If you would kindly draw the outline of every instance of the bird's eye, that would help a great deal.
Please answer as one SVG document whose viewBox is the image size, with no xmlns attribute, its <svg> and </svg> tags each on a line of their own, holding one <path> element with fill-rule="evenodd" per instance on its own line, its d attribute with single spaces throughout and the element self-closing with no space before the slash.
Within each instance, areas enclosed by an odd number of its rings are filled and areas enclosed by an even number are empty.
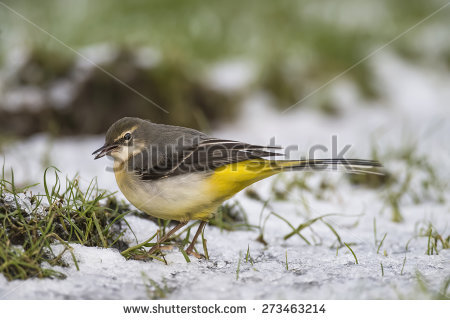
<svg viewBox="0 0 450 320">
<path fill-rule="evenodd" d="M 129 140 L 131 139 L 131 134 L 130 133 L 126 133 L 124 136 L 124 139 L 128 141 Z"/>
</svg>

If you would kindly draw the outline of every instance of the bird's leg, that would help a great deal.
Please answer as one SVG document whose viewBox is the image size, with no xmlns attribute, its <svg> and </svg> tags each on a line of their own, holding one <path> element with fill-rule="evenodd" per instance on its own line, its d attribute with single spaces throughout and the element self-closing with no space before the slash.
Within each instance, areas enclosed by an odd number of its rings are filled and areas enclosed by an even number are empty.
<svg viewBox="0 0 450 320">
<path fill-rule="evenodd" d="M 199 226 L 199 227 L 196 232 L 191 243 L 187 249 L 186 252 L 188 255 L 193 255 L 197 258 L 201 258 L 201 254 L 200 256 L 199 254 L 194 252 L 195 242 L 196 244 L 197 238 L 198 238 L 207 222 L 208 221 L 202 221 Z"/>
<path fill-rule="evenodd" d="M 184 222 L 182 221 L 163 236 L 148 252 L 148 254 L 152 254 L 156 252 L 160 247 L 161 244 L 165 241 L 177 231 L 181 228 L 187 224 L 187 221 Z"/>
</svg>

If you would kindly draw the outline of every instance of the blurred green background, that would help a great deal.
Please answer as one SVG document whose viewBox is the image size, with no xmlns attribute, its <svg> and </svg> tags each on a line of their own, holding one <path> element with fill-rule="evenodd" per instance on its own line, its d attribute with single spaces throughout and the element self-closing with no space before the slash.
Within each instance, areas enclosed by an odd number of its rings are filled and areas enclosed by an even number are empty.
<svg viewBox="0 0 450 320">
<path fill-rule="evenodd" d="M 193 127 L 207 130 L 225 121 L 230 121 L 237 116 L 244 100 L 254 92 L 263 92 L 272 98 L 274 106 L 283 111 L 331 79 L 443 6 L 445 1 L 403 0 L 345 0 L 339 1 L 283 0 L 219 1 L 137 0 L 119 1 L 101 0 L 93 1 L 47 0 L 35 1 L 16 0 L 0 2 L 0 137 L 26 136 L 39 132 L 48 132 L 54 135 L 97 134 L 105 132 L 111 123 L 124 115 L 144 117 L 154 121 Z M 419 64 L 450 70 L 450 9 L 445 8 L 391 44 L 389 48 L 404 59 Z M 373 80 L 373 68 L 367 60 L 345 74 L 365 99 L 382 101 L 383 95 Z M 327 116 L 339 116 L 339 109 L 325 88 L 295 107 L 317 108 Z M 91 66 L 92 62 L 154 102 L 149 102 L 98 68 Z M 161 111 L 154 103 L 166 109 L 168 113 Z"/>
</svg>

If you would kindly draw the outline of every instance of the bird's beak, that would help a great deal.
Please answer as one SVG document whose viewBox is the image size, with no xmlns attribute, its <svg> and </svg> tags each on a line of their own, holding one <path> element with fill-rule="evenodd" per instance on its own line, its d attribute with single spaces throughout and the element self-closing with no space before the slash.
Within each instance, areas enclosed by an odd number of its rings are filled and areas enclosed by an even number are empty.
<svg viewBox="0 0 450 320">
<path fill-rule="evenodd" d="M 108 145 L 106 144 L 101 147 L 93 152 L 92 155 L 93 155 L 97 154 L 94 159 L 95 160 L 105 156 L 106 155 L 107 155 L 113 150 L 119 147 L 120 146 L 116 144 Z"/>
</svg>

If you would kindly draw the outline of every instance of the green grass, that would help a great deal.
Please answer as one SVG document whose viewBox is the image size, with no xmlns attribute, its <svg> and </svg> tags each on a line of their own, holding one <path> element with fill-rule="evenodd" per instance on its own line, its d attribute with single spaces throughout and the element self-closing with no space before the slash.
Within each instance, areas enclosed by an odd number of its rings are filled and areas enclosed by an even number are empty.
<svg viewBox="0 0 450 320">
<path fill-rule="evenodd" d="M 263 218 L 265 210 L 268 206 L 270 209 L 269 201 L 271 199 L 267 199 L 269 200 L 264 201 L 261 200 L 262 204 L 262 206 L 259 217 L 259 225 L 258 223 L 259 234 L 256 240 L 261 243 L 265 246 L 269 246 L 267 242 L 264 238 L 264 234 L 265 226 L 267 222 L 270 217 L 270 214 L 268 214 Z"/>
<path fill-rule="evenodd" d="M 143 242 L 137 244 L 122 251 L 121 253 L 125 258 L 130 259 L 136 259 L 143 260 L 156 259 L 160 261 L 165 263 L 165 261 L 162 255 L 162 259 L 156 255 L 152 255 L 148 254 L 146 249 L 156 244 L 156 240 L 155 240 L 159 232 L 155 232 L 150 238 Z M 151 241 L 154 240 L 153 242 Z"/>
<path fill-rule="evenodd" d="M 446 277 L 444 278 L 440 287 L 437 291 L 431 286 L 426 278 L 421 272 L 417 270 L 416 273 L 416 278 L 417 282 L 418 290 L 428 297 L 433 300 L 450 300 L 450 296 L 448 292 L 450 285 L 450 277 Z"/>
<path fill-rule="evenodd" d="M 288 254 L 286 249 L 285 259 L 286 257 L 285 261 L 285 265 L 286 271 L 289 271 L 288 258 Z"/>
<path fill-rule="evenodd" d="M 250 254 L 250 247 L 249 244 L 247 249 L 245 261 L 247 263 L 250 263 L 253 267 L 254 261 Z"/>
<path fill-rule="evenodd" d="M 401 270 L 400 275 L 403 275 L 404 269 L 406 262 L 407 258 L 406 257 L 406 252 L 403 260 L 403 261 Z"/>
<path fill-rule="evenodd" d="M 240 267 L 241 263 L 241 256 L 242 254 L 240 250 L 239 255 L 239 256 L 236 272 L 236 280 L 239 280 Z"/>
<path fill-rule="evenodd" d="M 449 187 L 449 183 L 439 175 L 436 167 L 431 161 L 429 155 L 420 152 L 419 143 L 409 136 L 408 138 L 403 139 L 402 147 L 384 146 L 382 151 L 373 142 L 371 159 L 379 159 L 381 163 L 385 166 L 384 171 L 385 175 L 346 175 L 350 183 L 355 186 L 373 189 L 377 189 L 380 200 L 384 203 L 383 211 L 390 211 L 391 221 L 399 223 L 404 220 L 402 207 L 404 203 L 411 203 L 418 205 L 427 202 L 432 202 L 440 204 L 445 203 L 445 194 Z M 399 162 L 405 165 L 400 169 L 397 168 L 395 172 L 390 168 L 392 164 L 398 164 Z"/>
<path fill-rule="evenodd" d="M 303 241 L 309 245 L 313 244 L 300 232 L 307 228 L 311 229 L 311 225 L 319 221 L 323 222 L 333 233 L 336 237 L 339 244 L 342 245 L 341 239 L 339 235 L 330 223 L 327 222 L 321 219 L 330 215 L 328 214 L 308 220 L 296 227 L 287 219 L 281 214 L 274 212 L 270 203 L 271 199 L 263 200 L 253 189 L 246 193 L 249 198 L 257 201 L 262 204 L 258 228 L 260 232 L 257 240 L 267 246 L 268 244 L 264 237 L 264 230 L 267 222 L 271 215 L 272 215 L 286 223 L 292 230 L 292 231 L 284 236 L 284 240 L 287 240 L 297 234 Z M 272 184 L 271 191 L 274 197 L 273 201 L 288 201 L 290 194 L 294 192 L 294 190 L 299 190 L 301 194 L 308 193 L 314 194 L 316 196 L 323 191 L 323 188 L 332 188 L 331 183 L 325 187 L 321 182 L 319 189 L 321 190 L 316 190 L 308 185 L 308 180 L 312 173 L 310 172 L 306 172 L 299 175 L 294 175 L 290 177 L 286 175 L 280 175 L 275 178 Z M 268 209 L 269 213 L 264 216 L 265 209 Z M 304 208 L 309 208 L 306 204 Z"/>
<path fill-rule="evenodd" d="M 377 250 L 377 254 L 379 254 L 379 252 L 387 235 L 387 233 L 385 233 L 383 237 L 378 246 Z"/>
<path fill-rule="evenodd" d="M 87 246 L 92 246 L 121 249 L 128 246 L 120 239 L 125 231 L 124 216 L 128 213 L 121 211 L 111 193 L 99 189 L 94 179 L 85 190 L 81 190 L 78 178 L 66 179 L 64 188 L 57 169 L 46 169 L 43 184 L 45 193 L 41 195 L 35 195 L 28 191 L 30 187 L 20 188 L 16 187 L 14 181 L 14 174 L 11 170 L 11 180 L 6 180 L 4 170 L 0 179 L 0 271 L 8 280 L 21 279 L 26 279 L 30 277 L 65 277 L 62 273 L 42 266 L 44 261 L 53 266 L 67 266 L 66 262 L 62 259 L 62 255 L 67 251 L 71 254 L 74 265 L 79 268 L 69 243 L 77 243 Z M 49 185 L 48 175 L 50 170 L 54 171 L 55 184 Z M 54 253 L 54 244 L 61 244 L 64 250 L 58 254 Z M 29 205 L 25 205 L 23 201 L 29 201 Z"/>
<path fill-rule="evenodd" d="M 300 175 L 297 174 L 288 176 L 283 174 L 277 176 L 274 180 L 271 187 L 271 192 L 274 196 L 274 200 L 279 201 L 285 201 L 289 199 L 290 194 L 297 190 L 302 194 L 313 194 L 317 198 L 323 197 L 319 192 L 325 190 L 319 190 L 311 186 L 310 178 L 315 174 L 311 172 L 305 172 Z"/>
<path fill-rule="evenodd" d="M 209 225 L 215 226 L 223 230 L 231 231 L 238 230 L 250 230 L 257 227 L 249 224 L 246 211 L 238 201 L 234 201 L 233 203 L 227 202 L 220 206 L 213 217 L 209 221 Z"/>
<path fill-rule="evenodd" d="M 206 260 L 209 260 L 209 255 L 207 247 L 207 240 L 204 235 L 205 228 L 203 228 L 201 235 L 202 243 L 204 254 Z"/>
<path fill-rule="evenodd" d="M 314 238 L 309 239 L 301 232 L 309 228 L 313 235 L 315 234 L 320 237 L 320 235 L 316 234 L 312 228 L 312 225 L 320 222 L 326 226 L 333 234 L 336 238 L 336 242 L 332 246 L 336 245 L 337 250 L 345 245 L 342 238 L 336 229 L 331 223 L 325 220 L 326 217 L 335 216 L 340 216 L 340 214 L 326 214 L 309 219 L 301 223 L 296 227 L 287 219 L 281 214 L 274 212 L 270 203 L 270 199 L 265 200 L 253 190 L 245 194 L 248 196 L 248 197 L 261 203 L 262 207 L 260 214 L 260 221 L 258 226 L 260 233 L 256 240 L 267 246 L 268 244 L 264 237 L 264 228 L 271 215 L 279 219 L 288 225 L 293 230 L 282 237 L 285 241 L 296 235 L 300 237 L 307 245 L 316 245 Z M 301 176 L 295 176 L 291 178 L 281 175 L 275 179 L 272 185 L 272 191 L 275 191 L 275 199 L 278 201 L 287 201 L 289 194 L 293 192 L 296 189 L 315 195 L 321 192 L 325 189 L 334 189 L 334 185 L 321 183 L 319 186 L 318 191 L 313 188 L 308 187 L 307 180 L 310 174 L 303 175 Z M 269 212 L 264 218 L 264 211 L 268 208 Z"/>
<path fill-rule="evenodd" d="M 427 243 L 427 247 L 426 254 L 429 255 L 439 255 L 439 250 L 446 249 L 450 249 L 450 235 L 445 236 L 439 233 L 439 232 L 434 225 L 428 222 L 428 225 L 420 227 L 419 231 L 418 236 L 426 239 Z"/>
<path fill-rule="evenodd" d="M 303 241 L 309 245 L 313 244 L 305 236 L 301 234 L 301 231 L 307 228 L 311 228 L 314 223 L 321 222 L 328 227 L 335 236 L 339 246 L 342 247 L 343 243 L 339 234 L 333 226 L 329 223 L 322 219 L 331 216 L 339 216 L 339 214 L 327 214 L 323 215 L 310 219 L 309 219 L 295 227 L 286 219 L 280 215 L 274 212 L 270 213 L 286 223 L 292 230 L 292 231 L 287 234 L 282 239 L 287 240 L 297 234 Z"/>
<path fill-rule="evenodd" d="M 167 296 L 174 290 L 172 290 L 168 287 L 166 282 L 164 278 L 162 281 L 162 285 L 161 285 L 157 282 L 149 277 L 146 273 L 142 272 L 142 276 L 146 290 L 146 292 L 148 299 L 153 300 L 158 300 L 167 298 Z"/>
<path fill-rule="evenodd" d="M 358 264 L 359 264 L 356 254 L 355 254 L 350 245 L 350 244 L 344 242 L 344 244 L 349 250 L 353 256 L 355 260 L 355 263 Z"/>
</svg>

